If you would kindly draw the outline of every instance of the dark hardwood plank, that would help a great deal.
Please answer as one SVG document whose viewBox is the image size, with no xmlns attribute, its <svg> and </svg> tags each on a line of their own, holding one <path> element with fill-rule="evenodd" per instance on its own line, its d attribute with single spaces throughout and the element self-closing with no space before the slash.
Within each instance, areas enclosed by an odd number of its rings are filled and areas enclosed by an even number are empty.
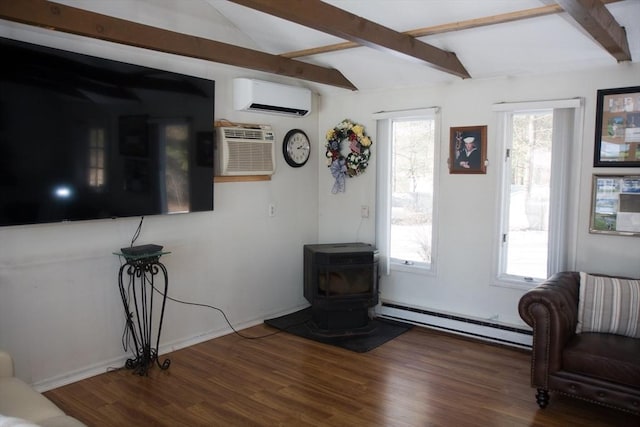
<svg viewBox="0 0 640 427">
<path fill-rule="evenodd" d="M 626 413 L 553 394 L 549 407 L 541 411 L 535 402 L 534 391 L 529 385 L 529 354 L 523 351 L 466 339 L 417 327 L 371 352 L 359 354 L 283 333 L 257 340 L 248 340 L 232 334 L 171 353 L 172 364 L 166 372 L 153 367 L 148 377 L 141 377 L 123 369 L 107 373 L 49 391 L 44 394 L 69 414 L 92 426 L 452 426 L 628 426 L 640 424 L 640 418 Z M 257 336 L 273 332 L 271 328 L 261 325 L 242 331 L 247 335 Z"/>
</svg>

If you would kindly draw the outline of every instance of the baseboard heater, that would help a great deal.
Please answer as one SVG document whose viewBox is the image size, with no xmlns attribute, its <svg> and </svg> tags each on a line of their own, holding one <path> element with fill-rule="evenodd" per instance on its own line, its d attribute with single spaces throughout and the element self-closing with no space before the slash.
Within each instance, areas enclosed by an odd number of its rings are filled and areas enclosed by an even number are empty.
<svg viewBox="0 0 640 427">
<path fill-rule="evenodd" d="M 382 302 L 377 309 L 377 314 L 381 317 L 410 323 L 447 332 L 525 349 L 532 349 L 532 331 L 522 328 L 503 324 L 489 320 L 474 319 L 456 315 L 442 313 L 426 309 L 411 307 L 389 302 Z"/>
</svg>

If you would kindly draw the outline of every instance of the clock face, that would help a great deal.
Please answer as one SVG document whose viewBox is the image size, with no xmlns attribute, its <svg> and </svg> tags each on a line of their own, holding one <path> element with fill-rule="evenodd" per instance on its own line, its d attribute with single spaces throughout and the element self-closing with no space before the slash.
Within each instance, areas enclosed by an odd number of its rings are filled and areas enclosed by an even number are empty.
<svg viewBox="0 0 640 427">
<path fill-rule="evenodd" d="M 283 144 L 283 154 L 286 161 L 291 167 L 301 167 L 308 161 L 310 153 L 310 142 L 306 134 L 302 130 L 296 129 L 292 129 L 286 135 Z"/>
</svg>

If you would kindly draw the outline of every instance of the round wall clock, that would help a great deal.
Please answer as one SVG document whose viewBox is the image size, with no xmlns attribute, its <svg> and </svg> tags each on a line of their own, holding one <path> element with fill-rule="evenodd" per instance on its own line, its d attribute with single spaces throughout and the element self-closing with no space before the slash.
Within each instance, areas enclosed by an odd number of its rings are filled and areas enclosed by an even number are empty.
<svg viewBox="0 0 640 427">
<path fill-rule="evenodd" d="M 286 162 L 293 167 L 301 167 L 308 161 L 310 154 L 310 142 L 305 132 L 299 129 L 293 129 L 286 133 L 283 143 L 283 154 Z"/>
</svg>

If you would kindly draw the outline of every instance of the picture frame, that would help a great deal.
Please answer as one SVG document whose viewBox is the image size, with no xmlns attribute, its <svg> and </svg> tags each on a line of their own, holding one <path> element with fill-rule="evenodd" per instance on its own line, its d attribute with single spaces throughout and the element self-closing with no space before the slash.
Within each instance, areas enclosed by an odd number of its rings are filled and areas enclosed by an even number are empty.
<svg viewBox="0 0 640 427">
<path fill-rule="evenodd" d="M 594 163 L 594 167 L 640 167 L 640 86 L 611 89 L 602 89 L 597 91 Z"/>
<path fill-rule="evenodd" d="M 149 193 L 151 186 L 151 168 L 148 160 L 144 159 L 129 158 L 124 161 L 124 190 L 125 192 L 142 194 Z"/>
<path fill-rule="evenodd" d="M 450 174 L 486 174 L 487 146 L 487 125 L 481 125 L 478 126 L 450 127 L 449 163 Z M 471 147 L 470 151 L 466 150 Z"/>
<path fill-rule="evenodd" d="M 593 174 L 591 214 L 589 232 L 596 234 L 608 234 L 628 236 L 640 236 L 640 175 L 605 175 Z"/>
<path fill-rule="evenodd" d="M 196 146 L 197 166 L 206 167 L 214 167 L 214 137 L 213 132 L 203 131 L 201 132 L 197 132 L 196 137 Z"/>
<path fill-rule="evenodd" d="M 130 116 L 121 116 L 118 120 L 119 150 L 120 155 L 145 158 L 148 157 L 149 143 L 148 129 L 147 125 L 148 119 L 147 115 L 134 115 Z"/>
</svg>

